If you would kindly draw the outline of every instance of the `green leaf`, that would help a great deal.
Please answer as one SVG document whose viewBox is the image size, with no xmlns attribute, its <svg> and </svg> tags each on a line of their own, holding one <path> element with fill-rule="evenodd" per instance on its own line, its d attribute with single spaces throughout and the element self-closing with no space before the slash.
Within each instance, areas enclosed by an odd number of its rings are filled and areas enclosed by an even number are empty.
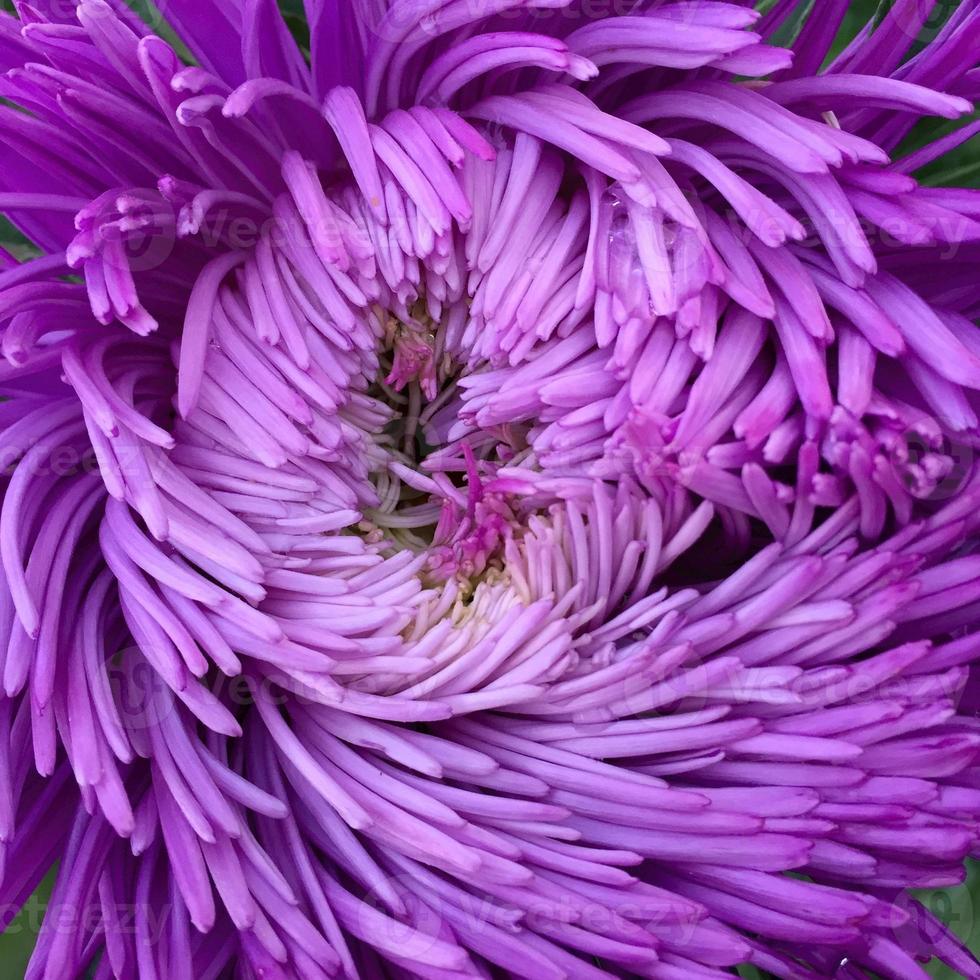
<svg viewBox="0 0 980 980">
<path fill-rule="evenodd" d="M 56 876 L 56 870 L 52 869 L 35 892 L 27 901 L 20 911 L 0 937 L 0 980 L 19 980 L 23 977 L 34 947 L 37 934 L 49 903 Z"/>
</svg>

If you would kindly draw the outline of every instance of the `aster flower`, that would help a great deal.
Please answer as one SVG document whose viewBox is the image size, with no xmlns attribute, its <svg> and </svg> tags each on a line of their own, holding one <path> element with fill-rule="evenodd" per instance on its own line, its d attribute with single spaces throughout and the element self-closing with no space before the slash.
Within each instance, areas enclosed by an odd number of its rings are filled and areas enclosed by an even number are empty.
<svg viewBox="0 0 980 980">
<path fill-rule="evenodd" d="M 980 746 L 970 668 L 980 654 L 980 478 L 970 460 L 980 429 L 977 255 L 980 199 L 974 191 L 925 186 L 915 175 L 977 132 L 969 121 L 908 150 L 923 117 L 965 118 L 976 94 L 980 5 L 965 1 L 911 52 L 936 4 L 899 0 L 829 60 L 848 2 L 766 4 L 681 0 L 598 9 L 575 0 L 400 0 L 306 4 L 302 47 L 271 0 L 168 2 L 150 26 L 117 0 L 85 0 L 0 13 L 0 209 L 33 245 L 29 254 L 0 253 L 0 563 L 0 907 L 18 909 L 56 862 L 58 877 L 27 977 L 356 977 L 713 978 L 748 963 L 779 977 L 921 977 L 931 956 L 980 978 L 974 958 L 908 891 L 961 883 L 967 856 L 980 853 Z"/>
</svg>

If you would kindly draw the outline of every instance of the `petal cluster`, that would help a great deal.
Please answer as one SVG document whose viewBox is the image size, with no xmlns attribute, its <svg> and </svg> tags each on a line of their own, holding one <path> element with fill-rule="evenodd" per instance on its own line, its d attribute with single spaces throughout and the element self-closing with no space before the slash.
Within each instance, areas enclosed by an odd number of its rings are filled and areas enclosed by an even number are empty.
<svg viewBox="0 0 980 980">
<path fill-rule="evenodd" d="M 961 883 L 967 857 L 980 854 L 980 735 L 975 712 L 980 606 L 980 370 L 977 191 L 927 186 L 922 169 L 974 136 L 980 4 L 964 1 L 944 20 L 932 2 L 897 0 L 834 58 L 830 50 L 851 4 L 696 0 L 606 6 L 572 0 L 307 0 L 301 46 L 272 0 L 169 0 L 150 25 L 117 0 L 83 0 L 0 12 L 0 209 L 30 244 L 0 256 L 0 905 L 17 910 L 57 861 L 57 879 L 28 978 L 368 977 L 721 978 L 747 963 L 778 977 L 919 978 L 934 955 L 967 977 L 980 977 L 974 957 L 909 893 Z"/>
</svg>

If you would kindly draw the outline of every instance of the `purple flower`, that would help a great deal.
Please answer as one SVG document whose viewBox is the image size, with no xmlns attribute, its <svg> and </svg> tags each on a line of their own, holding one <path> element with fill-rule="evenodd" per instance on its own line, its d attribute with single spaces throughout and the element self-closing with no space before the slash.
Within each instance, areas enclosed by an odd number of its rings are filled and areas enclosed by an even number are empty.
<svg viewBox="0 0 980 980">
<path fill-rule="evenodd" d="M 0 208 L 24 239 L 0 255 L 0 903 L 4 927 L 55 864 L 58 876 L 27 978 L 479 977 L 711 979 L 748 963 L 781 978 L 917 978 L 934 955 L 967 977 L 980 977 L 978 962 L 910 893 L 961 883 L 967 856 L 980 854 L 980 729 L 971 667 L 980 657 L 980 477 L 971 455 L 980 444 L 979 193 L 929 185 L 915 175 L 978 132 L 966 117 L 978 92 L 979 3 L 964 0 L 943 20 L 930 0 L 897 0 L 834 59 L 828 57 L 851 3 L 731 0 L 589 4 L 575 0 L 307 0 L 302 48 L 272 0 L 169 0 L 152 30 L 119 0 L 41 1 L 0 16 Z"/>
</svg>

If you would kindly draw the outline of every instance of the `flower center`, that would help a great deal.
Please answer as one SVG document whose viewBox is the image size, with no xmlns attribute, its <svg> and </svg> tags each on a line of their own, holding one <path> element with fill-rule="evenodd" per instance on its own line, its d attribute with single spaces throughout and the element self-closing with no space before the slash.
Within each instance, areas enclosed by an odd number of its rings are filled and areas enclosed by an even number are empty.
<svg viewBox="0 0 980 980">
<path fill-rule="evenodd" d="M 486 489 L 500 465 L 511 461 L 522 445 L 523 434 L 480 430 L 472 423 L 459 421 L 465 410 L 459 381 L 467 372 L 446 349 L 446 325 L 434 322 L 420 302 L 415 304 L 408 319 L 385 313 L 377 376 L 368 392 L 385 420 L 373 437 L 372 479 L 378 496 L 377 505 L 367 508 L 359 528 L 374 543 L 388 542 L 392 549 L 427 554 L 423 577 L 433 585 L 455 577 L 468 595 L 481 575 L 498 566 L 503 545 L 517 520 L 504 495 Z"/>
</svg>

